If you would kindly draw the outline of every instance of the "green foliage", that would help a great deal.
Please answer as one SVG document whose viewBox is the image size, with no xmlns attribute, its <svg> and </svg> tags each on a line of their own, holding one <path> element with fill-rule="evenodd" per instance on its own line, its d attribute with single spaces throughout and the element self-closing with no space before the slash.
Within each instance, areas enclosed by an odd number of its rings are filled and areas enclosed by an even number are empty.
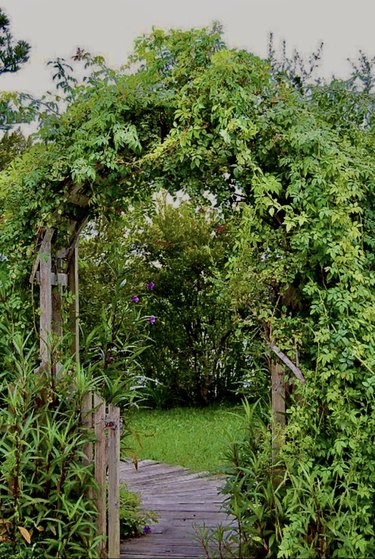
<svg viewBox="0 0 375 559">
<path fill-rule="evenodd" d="M 20 130 L 16 130 L 11 133 L 7 132 L 3 135 L 0 141 L 0 171 L 2 170 L 16 158 L 32 145 L 30 139 L 26 139 Z"/>
<path fill-rule="evenodd" d="M 123 483 L 120 487 L 120 539 L 124 539 L 143 535 L 153 522 L 157 522 L 157 515 L 151 511 L 144 511 L 141 507 L 141 500 L 139 496 L 129 491 Z"/>
<path fill-rule="evenodd" d="M 15 43 L 9 28 L 10 22 L 8 17 L 0 7 L 0 75 L 7 72 L 15 72 L 19 70 L 21 64 L 26 63 L 29 57 L 30 45 L 21 39 Z"/>
<path fill-rule="evenodd" d="M 231 446 L 227 454 L 228 465 L 227 476 L 227 483 L 223 491 L 230 496 L 228 511 L 236 518 L 237 526 L 230 538 L 235 542 L 239 557 L 276 557 L 279 545 L 282 539 L 282 531 L 284 524 L 284 509 L 282 501 L 284 490 L 284 481 L 280 475 L 280 464 L 272 464 L 272 458 L 275 433 L 271 433 L 271 419 L 268 409 L 259 401 L 252 406 L 245 402 L 245 421 L 246 429 L 238 439 Z"/>
<path fill-rule="evenodd" d="M 166 407 L 179 402 L 205 404 L 209 402 L 233 399 L 247 372 L 249 361 L 246 351 L 245 333 L 236 328 L 236 317 L 231 308 L 231 302 L 223 289 L 226 262 L 235 225 L 229 219 L 224 223 L 216 208 L 205 205 L 196 209 L 191 201 L 178 201 L 163 192 L 153 204 L 141 204 L 119 219 L 106 223 L 93 234 L 88 231 L 87 238 L 81 243 L 82 269 L 82 321 L 90 329 L 100 316 L 104 318 L 102 334 L 111 322 L 112 338 L 132 337 L 143 343 L 144 351 L 137 356 L 148 389 L 142 392 L 151 406 Z M 155 324 L 149 324 L 149 316 L 156 316 Z M 133 301 L 135 295 L 139 300 Z"/>
<path fill-rule="evenodd" d="M 95 519 L 96 512 L 93 502 L 85 496 L 90 488 L 95 488 L 95 480 L 91 466 L 84 466 L 82 462 L 84 446 L 92 437 L 80 424 L 80 408 L 84 394 L 93 387 L 93 382 L 81 372 L 81 380 L 72 391 L 75 376 L 66 368 L 57 379 L 45 373 L 34 374 L 36 349 L 14 333 L 12 346 L 2 348 L 4 364 L 1 375 L 0 447 L 1 451 L 0 505 L 1 513 L 1 547 L 15 557 L 38 557 L 34 552 L 41 552 L 44 557 L 95 557 L 97 540 Z"/>
<path fill-rule="evenodd" d="M 371 60 L 362 59 L 349 82 L 334 81 L 305 89 L 296 86 L 285 73 L 276 76 L 269 64 L 246 52 L 226 49 L 216 28 L 186 32 L 155 32 L 139 41 L 133 58 L 135 67 L 74 87 L 65 114 L 46 118 L 39 134 L 40 142 L 0 176 L 1 203 L 4 208 L 0 230 L 1 253 L 6 257 L 6 275 L 18 288 L 28 275 L 38 230 L 54 225 L 58 230 L 57 244 L 64 246 L 72 219 L 77 222 L 102 212 L 109 217 L 125 210 L 138 200 L 146 199 L 161 187 L 171 192 L 214 193 L 224 215 L 235 211 L 240 220 L 228 267 L 229 296 L 245 330 L 256 340 L 257 353 L 263 353 L 263 366 L 269 356 L 269 343 L 276 343 L 293 362 L 297 359 L 307 381 L 305 387 L 296 387 L 289 411 L 283 453 L 288 479 L 283 502 L 285 523 L 278 552 L 283 556 L 346 557 L 374 555 L 374 458 L 373 451 L 374 413 L 373 398 L 375 360 L 374 317 L 374 257 L 375 235 L 374 196 L 374 134 Z M 203 245 L 193 248 L 185 244 L 185 262 L 202 261 Z M 179 242 L 184 241 L 170 219 L 167 234 Z M 209 317 L 204 300 L 199 302 L 200 316 Z M 259 480 L 263 494 L 268 495 L 268 480 Z M 363 88 L 357 86 L 359 74 L 364 77 Z M 234 200 L 240 196 L 244 203 L 239 206 Z M 172 279 L 165 276 L 166 286 L 172 285 Z"/>
</svg>

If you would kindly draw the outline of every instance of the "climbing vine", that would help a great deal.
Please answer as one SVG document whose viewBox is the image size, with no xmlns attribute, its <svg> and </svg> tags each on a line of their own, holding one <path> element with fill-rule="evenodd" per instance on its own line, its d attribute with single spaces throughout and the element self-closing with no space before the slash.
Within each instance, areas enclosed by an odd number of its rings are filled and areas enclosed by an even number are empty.
<svg viewBox="0 0 375 559">
<path fill-rule="evenodd" d="M 266 354 L 272 341 L 302 369 L 307 384 L 296 388 L 289 408 L 283 455 L 288 480 L 284 496 L 285 521 L 277 549 L 269 547 L 272 556 L 337 557 L 371 556 L 375 553 L 374 518 L 374 412 L 373 399 L 375 379 L 374 301 L 374 133 L 370 115 L 364 124 L 355 110 L 352 121 L 346 107 L 364 108 L 355 90 L 336 84 L 311 88 L 308 95 L 284 76 L 273 73 L 268 63 L 244 51 L 226 49 L 217 26 L 207 30 L 162 32 L 157 30 L 139 40 L 127 71 L 78 86 L 64 114 L 47 117 L 39 132 L 39 141 L 16 163 L 1 174 L 0 191 L 4 210 L 0 230 L 1 248 L 11 281 L 22 282 L 30 270 L 39 232 L 50 226 L 58 230 L 58 242 L 63 246 L 72 221 L 78 222 L 103 212 L 114 215 L 161 187 L 170 191 L 183 190 L 196 196 L 208 189 L 216 196 L 224 214 L 236 210 L 242 218 L 228 271 L 228 288 L 242 321 L 256 328 Z"/>
</svg>

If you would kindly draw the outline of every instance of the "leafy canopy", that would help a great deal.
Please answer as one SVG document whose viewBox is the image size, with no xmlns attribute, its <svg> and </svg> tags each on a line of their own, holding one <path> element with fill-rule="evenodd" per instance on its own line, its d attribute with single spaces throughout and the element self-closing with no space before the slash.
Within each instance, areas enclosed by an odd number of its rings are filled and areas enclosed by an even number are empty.
<svg viewBox="0 0 375 559">
<path fill-rule="evenodd" d="M 374 132 L 371 94 L 337 81 L 305 90 L 283 75 L 273 73 L 268 63 L 247 52 L 226 48 L 216 27 L 206 30 L 154 32 L 138 41 L 128 69 L 121 73 L 106 72 L 73 89 L 65 114 L 47 116 L 39 133 L 39 142 L 0 177 L 0 191 L 4 206 L 0 232 L 1 245 L 12 280 L 22 280 L 30 270 L 38 230 L 52 226 L 58 229 L 57 243 L 66 244 L 70 225 L 99 214 L 114 215 L 162 187 L 170 191 L 182 190 L 197 195 L 209 189 L 216 196 L 224 214 L 233 210 L 235 197 L 242 197 L 241 222 L 228 271 L 229 291 L 242 319 L 257 333 L 267 354 L 267 342 L 274 342 L 294 361 L 297 355 L 307 383 L 290 409 L 284 452 L 290 484 L 285 492 L 286 522 L 279 550 L 281 556 L 342 556 L 374 555 L 374 475 L 373 435 L 375 420 L 373 401 L 375 360 L 374 231 Z M 303 479 L 314 480 L 311 484 L 298 483 Z M 319 486 L 319 500 L 313 490 Z"/>
</svg>

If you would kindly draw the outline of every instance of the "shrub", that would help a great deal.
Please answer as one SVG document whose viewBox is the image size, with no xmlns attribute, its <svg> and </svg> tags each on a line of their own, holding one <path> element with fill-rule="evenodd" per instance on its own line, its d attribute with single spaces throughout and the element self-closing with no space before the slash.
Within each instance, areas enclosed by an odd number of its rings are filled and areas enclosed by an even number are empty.
<svg viewBox="0 0 375 559">
<path fill-rule="evenodd" d="M 20 335 L 14 334 L 12 346 L 4 354 L 5 365 L 1 373 L 0 450 L 1 471 L 0 478 L 1 536 L 0 552 L 8 555 L 11 548 L 14 557 L 34 557 L 37 549 L 46 557 L 95 557 L 98 540 L 96 533 L 96 509 L 93 501 L 86 496 L 95 485 L 92 467 L 83 463 L 84 447 L 93 436 L 81 426 L 80 411 L 83 396 L 92 386 L 92 382 L 81 370 L 77 379 L 67 367 L 55 377 L 46 371 L 35 373 L 36 355 L 35 346 L 28 347 L 28 339 L 23 341 Z"/>
<path fill-rule="evenodd" d="M 244 404 L 246 415 L 246 430 L 241 438 L 232 444 L 227 456 L 229 460 L 228 477 L 224 492 L 230 496 L 228 504 L 229 512 L 235 517 L 237 522 L 236 537 L 232 536 L 238 548 L 239 557 L 257 558 L 266 557 L 276 557 L 279 544 L 281 540 L 284 521 L 284 512 L 282 504 L 282 499 L 284 491 L 284 480 L 279 469 L 281 464 L 272 462 L 272 455 L 273 435 L 271 429 L 271 420 L 269 409 L 259 401 L 251 407 L 248 403 Z"/>
<path fill-rule="evenodd" d="M 130 537 L 134 537 L 149 533 L 151 523 L 157 521 L 157 515 L 151 511 L 144 511 L 141 507 L 141 500 L 139 496 L 128 489 L 126 485 L 122 484 L 120 487 L 120 536 L 122 540 Z"/>
</svg>

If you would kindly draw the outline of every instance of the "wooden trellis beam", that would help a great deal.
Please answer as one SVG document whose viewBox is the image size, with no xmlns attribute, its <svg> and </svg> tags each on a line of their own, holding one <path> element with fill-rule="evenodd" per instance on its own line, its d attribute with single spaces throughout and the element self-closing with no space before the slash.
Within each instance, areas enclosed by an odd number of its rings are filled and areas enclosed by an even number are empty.
<svg viewBox="0 0 375 559">
<path fill-rule="evenodd" d="M 54 229 L 48 229 L 45 233 L 37 257 L 39 268 L 40 300 L 40 356 L 42 368 L 49 367 L 51 362 L 50 349 L 52 329 L 52 292 L 51 269 L 52 258 L 51 253 L 51 246 Z"/>
</svg>

